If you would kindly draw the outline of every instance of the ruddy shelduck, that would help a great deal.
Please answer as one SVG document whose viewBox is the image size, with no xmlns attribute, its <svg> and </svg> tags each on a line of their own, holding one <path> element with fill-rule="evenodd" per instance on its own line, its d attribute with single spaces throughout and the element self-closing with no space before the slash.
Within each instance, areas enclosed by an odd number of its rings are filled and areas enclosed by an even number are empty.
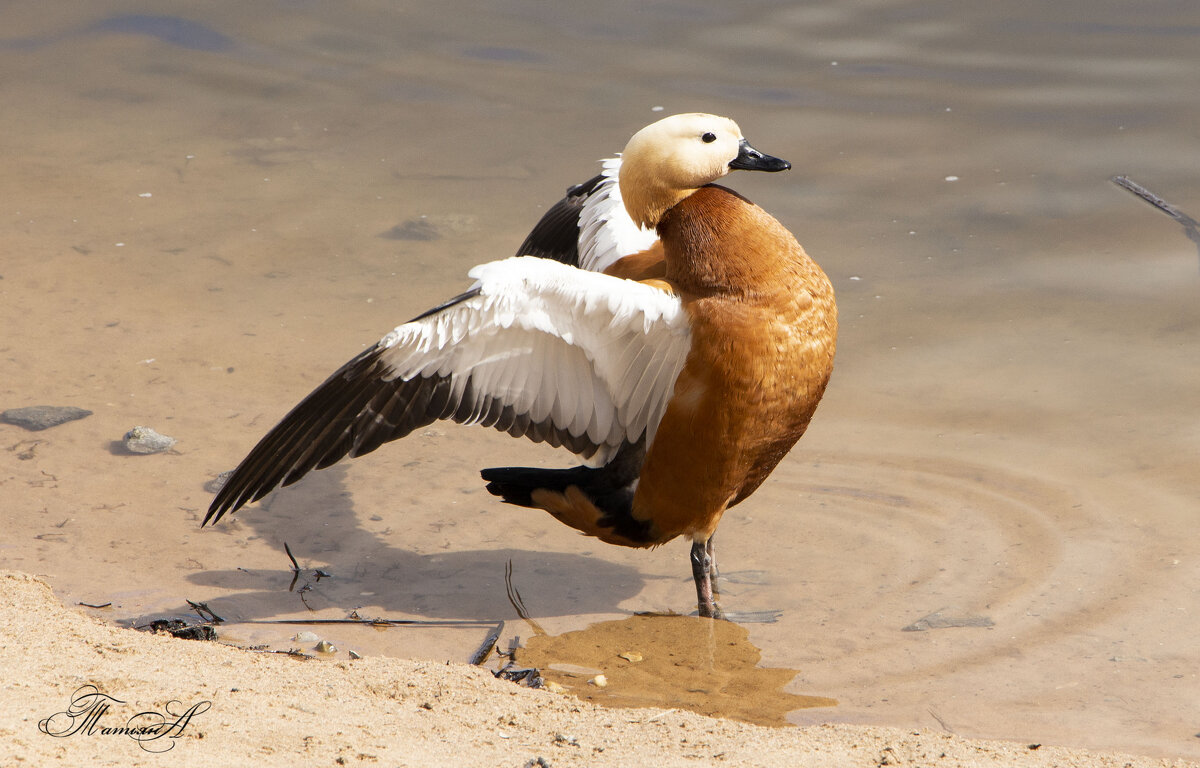
<svg viewBox="0 0 1200 768">
<path fill-rule="evenodd" d="M 229 477 L 209 509 L 204 524 L 345 457 L 363 455 L 438 419 L 485 426 L 568 449 L 586 464 L 564 469 L 507 467 L 482 470 L 488 491 L 512 504 L 543 509 L 561 522 L 605 542 L 632 547 L 654 547 L 680 536 L 688 536 L 700 616 L 718 616 L 713 535 L 724 512 L 756 490 L 806 430 L 831 375 L 836 339 L 836 307 L 831 282 L 786 228 L 762 209 L 716 182 L 734 169 L 782 171 L 791 164 L 753 149 L 732 120 L 704 113 L 663 118 L 633 135 L 619 159 L 605 162 L 602 174 L 573 189 L 541 219 L 516 257 L 477 266 L 468 273 L 476 282 L 468 291 L 398 327 L 335 372 L 264 437 Z"/>
</svg>

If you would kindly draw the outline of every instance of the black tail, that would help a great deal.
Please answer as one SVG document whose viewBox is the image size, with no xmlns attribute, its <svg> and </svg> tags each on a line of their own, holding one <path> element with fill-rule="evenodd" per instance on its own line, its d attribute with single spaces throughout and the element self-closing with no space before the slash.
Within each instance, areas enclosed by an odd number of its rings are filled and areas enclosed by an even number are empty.
<svg viewBox="0 0 1200 768">
<path fill-rule="evenodd" d="M 532 499 L 533 491 L 540 490 L 562 493 L 574 485 L 604 514 L 596 521 L 599 526 L 611 529 L 621 536 L 634 542 L 649 543 L 653 541 L 651 522 L 635 519 L 632 514 L 632 503 L 637 481 L 645 455 L 644 440 L 636 444 L 623 446 L 608 464 L 598 468 L 580 466 L 568 469 L 548 469 L 521 467 L 488 468 L 481 471 L 482 478 L 488 482 L 487 491 L 512 504 L 527 507 L 540 507 Z"/>
</svg>

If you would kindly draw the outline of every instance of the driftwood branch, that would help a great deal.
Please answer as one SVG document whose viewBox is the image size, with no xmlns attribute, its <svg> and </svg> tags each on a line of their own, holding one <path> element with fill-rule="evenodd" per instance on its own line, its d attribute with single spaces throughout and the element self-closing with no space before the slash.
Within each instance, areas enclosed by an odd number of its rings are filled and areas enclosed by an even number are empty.
<svg viewBox="0 0 1200 768">
<path fill-rule="evenodd" d="M 1198 253 L 1200 253 L 1200 222 L 1141 185 L 1126 176 L 1114 176 L 1110 180 L 1118 186 L 1128 191 L 1153 207 L 1169 216 L 1182 226 L 1186 237 L 1197 245 Z"/>
</svg>

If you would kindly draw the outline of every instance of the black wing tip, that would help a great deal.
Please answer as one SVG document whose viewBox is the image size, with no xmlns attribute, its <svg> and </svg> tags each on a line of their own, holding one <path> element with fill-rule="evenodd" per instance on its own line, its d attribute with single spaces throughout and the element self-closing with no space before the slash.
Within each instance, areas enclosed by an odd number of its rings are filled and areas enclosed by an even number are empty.
<svg viewBox="0 0 1200 768">
<path fill-rule="evenodd" d="M 210 523 L 216 524 L 229 510 L 232 505 L 232 483 L 237 470 L 222 473 L 206 488 L 212 490 L 215 494 L 200 525 L 202 529 Z M 234 507 L 232 511 L 236 511 L 237 507 Z M 212 489 L 212 485 L 217 486 Z"/>
<path fill-rule="evenodd" d="M 243 503 L 236 503 L 225 495 L 219 492 L 217 496 L 210 505 L 200 525 L 201 528 L 207 527 L 210 523 L 214 525 L 218 522 L 227 514 L 231 515 L 243 506 Z"/>
<path fill-rule="evenodd" d="M 343 430 L 329 430 L 332 416 L 348 408 L 357 412 L 370 400 L 371 391 L 365 389 L 345 386 L 350 374 L 367 375 L 384 348 L 377 343 L 346 363 L 302 400 L 258 442 L 232 472 L 228 473 L 210 505 L 200 527 L 219 522 L 222 518 L 262 498 L 277 487 L 290 485 L 313 469 L 331 465 L 345 456 L 366 452 L 345 442 Z M 469 291 L 425 314 L 430 314 L 474 295 L 478 291 Z M 309 450 L 315 440 L 323 441 Z M 375 445 L 387 440 L 386 436 Z"/>
</svg>

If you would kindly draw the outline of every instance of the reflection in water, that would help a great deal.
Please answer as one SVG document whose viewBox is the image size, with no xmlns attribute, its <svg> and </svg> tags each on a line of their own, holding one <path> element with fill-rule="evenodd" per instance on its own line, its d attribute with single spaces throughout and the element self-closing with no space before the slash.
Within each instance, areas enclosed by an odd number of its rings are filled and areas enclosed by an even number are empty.
<svg viewBox="0 0 1200 768">
<path fill-rule="evenodd" d="M 836 706 L 835 699 L 787 693 L 782 690 L 799 674 L 797 670 L 758 666 L 762 654 L 749 640 L 747 629 L 735 623 L 675 615 L 637 615 L 623 619 L 603 622 L 556 636 L 533 635 L 515 657 L 521 665 L 538 668 L 547 680 L 559 683 L 581 698 L 608 706 L 678 708 L 765 725 L 788 725 L 785 715 L 795 709 Z M 605 684 L 598 687 L 595 675 L 603 675 Z"/>
</svg>

